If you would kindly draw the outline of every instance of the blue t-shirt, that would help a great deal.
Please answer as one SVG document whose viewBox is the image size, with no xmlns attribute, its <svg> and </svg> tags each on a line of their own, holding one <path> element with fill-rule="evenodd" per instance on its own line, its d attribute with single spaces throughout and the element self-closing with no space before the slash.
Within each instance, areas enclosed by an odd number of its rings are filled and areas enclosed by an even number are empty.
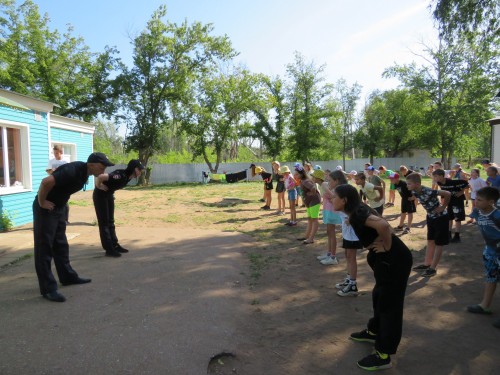
<svg viewBox="0 0 500 375">
<path fill-rule="evenodd" d="M 496 175 L 494 178 L 490 177 L 486 178 L 488 179 L 486 180 L 489 185 L 490 186 L 495 187 L 500 189 L 500 175 Z"/>
<path fill-rule="evenodd" d="M 483 237 L 486 243 L 486 247 L 484 251 L 485 254 L 496 255 L 500 255 L 500 211 L 496 208 L 491 212 L 487 214 L 482 213 L 478 208 L 474 208 L 470 216 L 470 217 L 475 219 Z"/>
</svg>

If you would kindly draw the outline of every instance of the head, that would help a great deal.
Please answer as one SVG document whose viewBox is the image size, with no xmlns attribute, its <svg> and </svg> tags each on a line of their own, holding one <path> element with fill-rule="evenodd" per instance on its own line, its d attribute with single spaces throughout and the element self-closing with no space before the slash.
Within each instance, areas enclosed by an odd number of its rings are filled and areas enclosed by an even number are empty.
<svg viewBox="0 0 500 375">
<path fill-rule="evenodd" d="M 370 167 L 371 167 L 371 163 L 365 163 L 364 166 L 365 171 L 366 170 Z"/>
<path fill-rule="evenodd" d="M 336 187 L 333 193 L 332 203 L 334 210 L 338 211 L 342 211 L 348 214 L 352 213 L 355 209 L 361 205 L 361 202 L 359 194 L 356 188 L 351 185 L 347 184 L 341 184 Z"/>
<path fill-rule="evenodd" d="M 313 170 L 313 167 L 311 163 L 307 162 L 305 162 L 303 166 L 303 167 L 307 173 L 308 172 L 309 172 Z"/>
<path fill-rule="evenodd" d="M 399 170 L 403 175 L 407 173 L 409 170 L 405 165 L 401 165 L 399 168 Z"/>
<path fill-rule="evenodd" d="M 400 177 L 398 173 L 394 173 L 390 175 L 389 178 L 392 184 L 398 184 L 400 180 Z"/>
<path fill-rule="evenodd" d="M 445 171 L 442 169 L 437 169 L 432 172 L 433 181 L 437 183 L 443 183 L 445 180 Z"/>
<path fill-rule="evenodd" d="M 340 170 L 335 170 L 329 174 L 329 185 L 330 189 L 331 189 L 339 185 L 346 184 L 348 183 L 344 173 Z"/>
<path fill-rule="evenodd" d="M 286 177 L 288 177 L 289 176 L 291 172 L 288 166 L 284 165 L 286 166 L 281 167 L 279 171 L 282 174 Z"/>
<path fill-rule="evenodd" d="M 325 174 L 323 170 L 314 170 L 314 171 L 312 174 L 313 181 L 320 184 L 325 180 Z"/>
<path fill-rule="evenodd" d="M 295 171 L 297 172 L 298 176 L 299 179 L 303 180 L 307 180 L 309 178 L 307 173 L 304 167 L 300 166 L 295 167 Z"/>
<path fill-rule="evenodd" d="M 125 171 L 126 171 L 127 175 L 133 177 L 131 178 L 136 178 L 140 176 L 145 168 L 143 164 L 137 159 L 134 159 L 130 160 Z"/>
<path fill-rule="evenodd" d="M 375 168 L 372 166 L 368 166 L 366 169 L 367 173 L 369 176 L 373 176 L 375 172 Z"/>
<path fill-rule="evenodd" d="M 483 160 L 482 160 L 481 164 L 484 170 L 485 170 L 492 165 L 491 164 L 491 163 L 489 159 L 485 159 Z"/>
<path fill-rule="evenodd" d="M 486 171 L 488 177 L 494 177 L 498 175 L 498 169 L 496 167 L 492 166 L 491 166 L 487 168 Z"/>
<path fill-rule="evenodd" d="M 409 190 L 418 191 L 420 191 L 421 187 L 421 175 L 415 172 L 410 174 L 406 177 L 407 186 Z"/>
<path fill-rule="evenodd" d="M 433 168 L 433 170 L 436 170 L 444 168 L 442 167 L 442 163 L 439 161 L 437 161 L 432 164 Z"/>
<path fill-rule="evenodd" d="M 500 199 L 500 191 L 494 187 L 488 186 L 482 188 L 477 191 L 476 195 L 475 206 L 480 210 L 484 211 L 495 206 L 497 201 Z"/>
<path fill-rule="evenodd" d="M 356 184 L 356 185 L 363 186 L 365 185 L 366 181 L 366 175 L 365 177 L 364 173 L 358 173 L 354 176 L 354 180 Z"/>
<path fill-rule="evenodd" d="M 461 164 L 457 163 L 453 166 L 453 170 L 458 171 L 462 170 L 461 169 Z"/>
<path fill-rule="evenodd" d="M 263 167 L 257 166 L 255 168 L 255 175 L 259 175 L 263 173 L 261 172 L 265 172 L 265 169 Z"/>
<path fill-rule="evenodd" d="M 478 169 L 472 169 L 471 172 L 471 178 L 474 179 L 479 178 L 480 176 L 480 170 Z"/>
<path fill-rule="evenodd" d="M 53 146 L 53 153 L 56 160 L 60 160 L 62 159 L 63 151 L 63 146 L 58 144 L 57 144 Z"/>
<path fill-rule="evenodd" d="M 274 171 L 278 172 L 280 168 L 280 163 L 277 161 L 273 161 L 272 163 L 272 167 Z"/>
<path fill-rule="evenodd" d="M 381 174 L 385 173 L 387 170 L 387 168 L 386 167 L 382 165 L 382 167 L 381 165 L 378 169 Z"/>
<path fill-rule="evenodd" d="M 95 153 L 90 154 L 87 160 L 87 168 L 88 174 L 96 177 L 105 172 L 105 168 L 110 166 L 114 166 L 114 164 L 110 162 L 106 155 L 103 153 L 97 152 L 93 152 Z"/>
</svg>

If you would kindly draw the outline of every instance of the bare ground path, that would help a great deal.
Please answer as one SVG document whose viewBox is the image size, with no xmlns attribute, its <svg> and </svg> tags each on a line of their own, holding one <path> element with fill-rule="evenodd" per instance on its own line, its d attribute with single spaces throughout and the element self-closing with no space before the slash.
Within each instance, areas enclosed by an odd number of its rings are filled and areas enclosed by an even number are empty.
<svg viewBox="0 0 500 375">
<path fill-rule="evenodd" d="M 72 265 L 81 275 L 94 279 L 89 285 L 60 287 L 68 300 L 64 304 L 51 303 L 39 297 L 32 257 L 0 269 L 0 374 L 254 374 L 364 374 L 354 363 L 371 351 L 370 345 L 353 343 L 347 339 L 349 334 L 362 328 L 370 316 L 373 279 L 364 259 L 365 251 L 359 254 L 359 285 L 363 293 L 357 298 L 338 298 L 334 284 L 344 276 L 344 259 L 340 250 L 341 265 L 327 267 L 319 265 L 314 257 L 324 250 L 326 238 L 322 227 L 315 244 L 305 246 L 294 240 L 306 229 L 303 221 L 296 229 L 283 226 L 286 218 L 259 211 L 260 183 L 216 186 L 120 191 L 116 198 L 118 234 L 123 246 L 132 250 L 120 259 L 105 258 L 100 246 L 89 192 L 76 195 L 71 209 L 69 233 Z M 386 374 L 496 374 L 500 365 L 500 331 L 490 325 L 500 315 L 476 316 L 465 312 L 465 305 L 479 302 L 483 287 L 480 238 L 475 227 L 465 226 L 462 243 L 446 248 L 438 276 L 424 280 L 412 272 L 407 292 L 403 340 L 393 366 Z M 0 265 L 32 250 L 30 228 L 0 235 Z M 423 259 L 425 238 L 422 213 L 419 207 L 418 227 L 403 239 L 413 251 L 416 264 Z M 233 353 L 235 358 L 223 357 L 208 367 L 209 359 L 219 353 Z M 240 197 L 246 200 L 236 205 L 220 197 Z M 394 225 L 397 207 L 388 211 L 386 216 Z M 498 293 L 493 305 L 493 311 L 500 311 Z"/>
</svg>

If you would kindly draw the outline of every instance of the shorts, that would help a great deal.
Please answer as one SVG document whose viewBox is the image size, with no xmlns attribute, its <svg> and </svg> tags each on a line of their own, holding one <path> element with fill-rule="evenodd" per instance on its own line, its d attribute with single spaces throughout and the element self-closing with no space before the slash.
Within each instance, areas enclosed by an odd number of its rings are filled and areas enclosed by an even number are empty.
<svg viewBox="0 0 500 375">
<path fill-rule="evenodd" d="M 338 224 L 342 224 L 342 220 L 339 214 L 336 213 L 328 210 L 323 210 L 323 223 L 326 224 L 332 224 L 336 225 Z"/>
<path fill-rule="evenodd" d="M 416 211 L 416 205 L 414 200 L 412 201 L 402 198 L 401 203 L 401 213 L 415 213 Z"/>
<path fill-rule="evenodd" d="M 381 206 L 374 208 L 373 208 L 381 217 L 383 214 L 384 207 L 382 204 Z"/>
<path fill-rule="evenodd" d="M 298 196 L 296 189 L 291 189 L 293 190 L 288 190 L 288 200 L 293 201 L 295 202 Z"/>
<path fill-rule="evenodd" d="M 347 249 L 354 249 L 359 250 L 357 249 L 362 249 L 363 247 L 362 243 L 359 241 L 352 241 L 344 239 L 343 238 L 342 247 L 342 248 Z"/>
<path fill-rule="evenodd" d="M 395 184 L 391 183 L 390 186 L 390 190 L 396 190 L 396 188 Z"/>
<path fill-rule="evenodd" d="M 484 276 L 485 274 L 485 281 L 488 283 L 495 283 L 500 281 L 500 265 L 498 256 L 483 253 L 483 262 L 485 269 Z"/>
<path fill-rule="evenodd" d="M 452 206 L 448 206 L 448 210 L 447 208 L 449 220 L 462 221 L 464 221 L 466 216 L 465 211 L 464 202 L 462 201 L 456 205 Z"/>
<path fill-rule="evenodd" d="M 427 227 L 427 240 L 433 240 L 437 246 L 443 246 L 449 244 L 449 220 L 447 215 L 444 215 L 436 218 L 432 218 L 426 217 Z"/>
<path fill-rule="evenodd" d="M 319 217 L 320 209 L 321 205 L 320 204 L 316 204 L 316 205 L 309 207 L 308 206 L 306 211 L 307 213 L 307 218 L 318 219 Z"/>
<path fill-rule="evenodd" d="M 301 187 L 299 186 L 297 186 L 296 189 L 298 197 L 301 196 L 299 197 L 303 197 L 303 192 Z"/>
<path fill-rule="evenodd" d="M 281 193 L 286 191 L 284 182 L 280 181 L 278 182 L 277 182 L 276 186 L 276 190 L 274 190 L 278 193 Z"/>
<path fill-rule="evenodd" d="M 271 182 L 266 182 L 265 185 L 265 190 L 273 190 L 273 183 Z"/>
</svg>

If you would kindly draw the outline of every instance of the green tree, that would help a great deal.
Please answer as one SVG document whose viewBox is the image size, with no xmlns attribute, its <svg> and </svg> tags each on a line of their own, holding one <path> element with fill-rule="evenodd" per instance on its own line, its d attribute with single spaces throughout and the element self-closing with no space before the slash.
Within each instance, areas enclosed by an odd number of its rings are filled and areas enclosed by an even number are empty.
<svg viewBox="0 0 500 375">
<path fill-rule="evenodd" d="M 229 149 L 232 142 L 239 138 L 241 125 L 245 126 L 246 120 L 245 115 L 253 107 L 255 78 L 244 70 L 236 69 L 233 73 L 225 74 L 220 72 L 212 75 L 205 75 L 199 82 L 196 92 L 196 101 L 191 104 L 185 116 L 184 128 L 190 138 L 190 143 L 193 157 L 202 156 L 210 171 L 216 173 L 224 155 L 224 151 Z M 209 156 L 212 152 L 215 156 L 215 160 Z"/>
<path fill-rule="evenodd" d="M 320 156 L 322 151 L 323 140 L 330 135 L 325 120 L 332 115 L 327 110 L 326 102 L 330 99 L 330 95 L 332 91 L 332 86 L 324 83 L 324 75 L 323 77 L 324 66 L 317 67 L 314 62 L 307 63 L 302 55 L 297 52 L 295 52 L 295 63 L 287 65 L 287 74 L 291 81 L 288 97 L 289 109 L 290 115 L 289 126 L 290 135 L 288 145 L 291 157 L 302 161 L 311 160 Z"/>
<path fill-rule="evenodd" d="M 226 36 L 216 37 L 210 35 L 213 29 L 211 24 L 206 25 L 196 22 L 190 25 L 185 21 L 180 25 L 162 20 L 166 15 L 166 7 L 161 5 L 148 22 L 145 30 L 133 40 L 134 52 L 133 57 L 134 67 L 124 70 L 121 76 L 123 95 L 123 108 L 126 108 L 126 119 L 129 135 L 126 140 L 127 150 L 137 150 L 142 164 L 147 165 L 150 157 L 160 149 L 161 131 L 170 123 L 177 122 L 180 103 L 189 103 L 190 88 L 194 81 L 210 71 L 217 61 L 230 59 L 236 54 Z"/>
<path fill-rule="evenodd" d="M 82 38 L 73 37 L 71 27 L 61 36 L 57 30 L 51 31 L 49 27 L 50 20 L 47 14 L 41 16 L 37 5 L 30 0 L 25 1 L 16 9 L 14 1 L 3 0 L 0 4 L 0 9 L 4 15 L 0 20 L 0 83 L 0 87 L 56 103 L 55 113 L 88 121 L 95 119 L 99 115 L 110 117 L 115 113 L 118 95 L 114 79 L 110 78 L 112 73 L 119 66 L 119 60 L 113 56 L 117 50 L 107 47 L 104 53 L 91 53 Z"/>
<path fill-rule="evenodd" d="M 354 151 L 354 133 L 356 110 L 356 106 L 360 96 L 362 86 L 357 83 L 355 83 L 350 87 L 344 79 L 339 79 L 335 86 L 337 97 L 340 107 L 340 124 L 342 128 L 342 149 L 343 167 L 345 170 L 345 162 L 348 149 L 350 148 Z"/>
</svg>

